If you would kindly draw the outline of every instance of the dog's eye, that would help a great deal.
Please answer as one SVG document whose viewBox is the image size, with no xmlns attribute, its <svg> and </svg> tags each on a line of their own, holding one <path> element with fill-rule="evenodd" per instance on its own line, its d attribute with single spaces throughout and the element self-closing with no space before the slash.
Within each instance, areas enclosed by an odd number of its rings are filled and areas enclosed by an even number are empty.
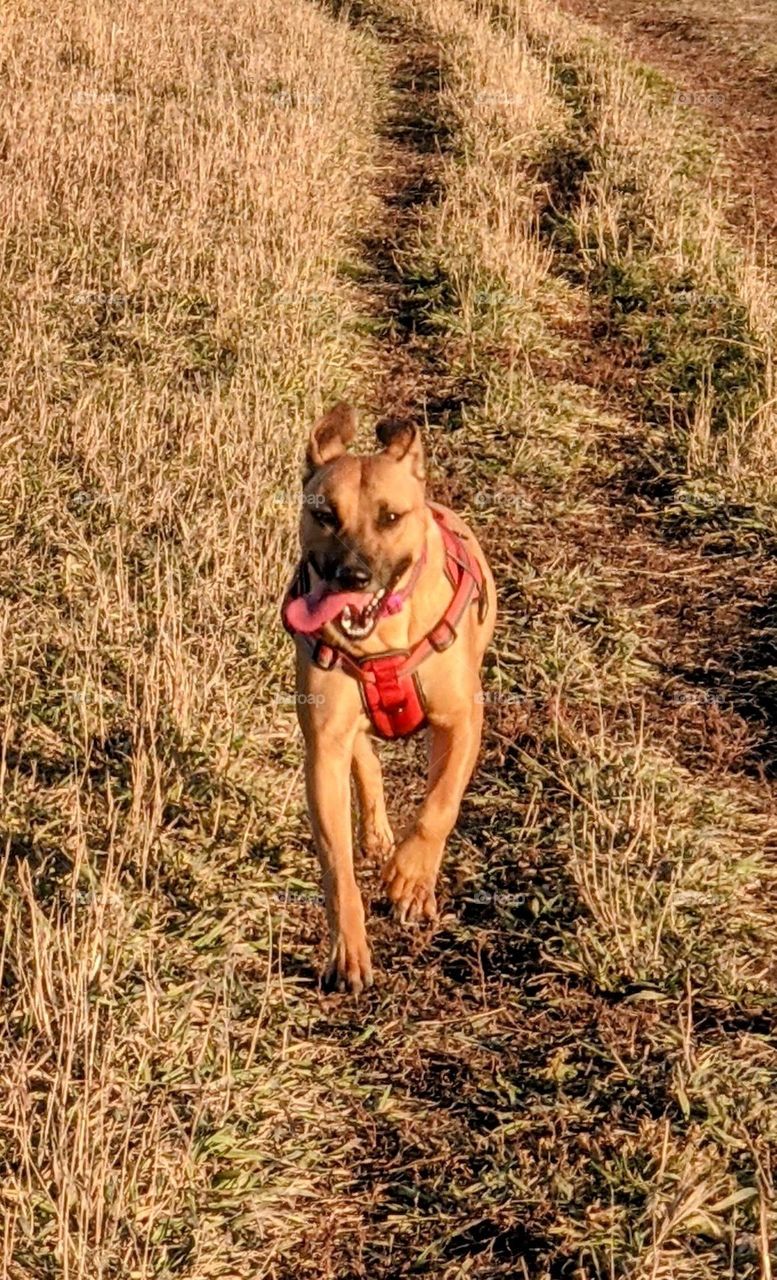
<svg viewBox="0 0 777 1280">
<path fill-rule="evenodd" d="M 338 523 L 335 513 L 329 509 L 312 507 L 311 509 L 313 517 L 318 524 L 326 528 L 335 528 Z"/>
<path fill-rule="evenodd" d="M 380 528 L 385 528 L 394 525 L 403 517 L 404 513 L 397 512 L 388 510 L 384 508 L 379 514 L 377 523 Z"/>
</svg>

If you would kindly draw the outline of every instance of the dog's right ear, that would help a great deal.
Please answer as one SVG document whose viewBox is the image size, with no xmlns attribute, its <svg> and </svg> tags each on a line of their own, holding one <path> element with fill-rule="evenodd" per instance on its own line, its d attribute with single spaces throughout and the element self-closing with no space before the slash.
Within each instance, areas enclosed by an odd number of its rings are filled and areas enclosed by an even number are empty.
<svg viewBox="0 0 777 1280">
<path fill-rule="evenodd" d="M 343 454 L 355 434 L 356 416 L 354 408 L 346 402 L 339 402 L 314 425 L 307 445 L 304 480 L 305 482 L 322 466 Z"/>
<path fill-rule="evenodd" d="M 380 421 L 376 426 L 376 434 L 385 454 L 396 461 L 408 460 L 414 476 L 422 482 L 425 477 L 425 467 L 423 447 L 419 430 L 415 425 L 401 418 L 388 418 Z"/>
</svg>

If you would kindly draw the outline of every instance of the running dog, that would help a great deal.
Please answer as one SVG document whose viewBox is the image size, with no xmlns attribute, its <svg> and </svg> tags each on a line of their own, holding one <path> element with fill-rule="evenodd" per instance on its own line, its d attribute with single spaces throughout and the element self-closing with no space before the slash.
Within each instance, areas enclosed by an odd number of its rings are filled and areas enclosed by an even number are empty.
<svg viewBox="0 0 777 1280">
<path fill-rule="evenodd" d="M 493 577 L 475 537 L 458 515 L 426 499 L 424 452 L 417 428 L 391 420 L 377 425 L 379 451 L 362 457 L 347 452 L 355 432 L 355 411 L 341 402 L 316 423 L 308 441 L 300 527 L 301 559 L 283 604 L 282 619 L 297 646 L 297 710 L 306 748 L 306 791 L 313 832 L 322 868 L 331 945 L 324 989 L 358 993 L 373 982 L 363 905 L 354 871 L 349 779 L 353 775 L 359 807 L 361 847 L 383 861 L 382 877 L 387 894 L 401 922 L 436 918 L 435 886 L 445 847 L 479 751 L 484 713 L 479 670 L 496 621 L 496 599 Z M 371 733 L 383 738 L 405 737 L 425 727 L 428 734 L 429 766 L 426 796 L 409 831 L 396 843 L 386 811 L 380 763 L 369 740 Z"/>
</svg>

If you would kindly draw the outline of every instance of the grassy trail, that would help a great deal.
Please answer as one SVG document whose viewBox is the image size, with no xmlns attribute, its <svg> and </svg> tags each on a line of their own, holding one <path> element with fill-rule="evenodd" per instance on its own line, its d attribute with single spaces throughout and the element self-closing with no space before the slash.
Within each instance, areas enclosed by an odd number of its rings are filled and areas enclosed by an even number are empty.
<svg viewBox="0 0 777 1280">
<path fill-rule="evenodd" d="M 777 100 L 775 96 L 775 67 L 777 63 L 777 21 L 773 9 L 757 0 L 726 6 L 714 0 L 693 0 L 665 5 L 660 13 L 640 0 L 571 0 L 562 7 L 607 30 L 639 59 L 660 71 L 675 87 L 673 97 L 680 106 L 691 105 L 705 120 L 705 127 L 714 130 L 721 149 L 731 157 L 725 178 L 738 195 L 737 206 L 744 235 L 752 232 L 754 208 L 761 231 L 771 237 L 771 255 L 774 262 L 776 219 L 772 195 L 777 163 Z"/>
<path fill-rule="evenodd" d="M 514 35 L 465 6 L 413 6 L 413 11 L 350 6 L 350 22 L 367 25 L 384 45 L 393 93 L 387 117 L 387 231 L 366 284 L 386 311 L 384 410 L 423 404 L 439 492 L 471 512 L 497 568 L 506 617 L 491 662 L 486 749 L 447 862 L 448 911 L 433 934 L 404 946 L 378 921 L 373 923 L 386 970 L 359 1071 L 371 1079 L 389 1059 L 391 1095 L 403 1114 L 396 1162 L 385 1169 L 379 1144 L 365 1166 L 384 1188 L 374 1221 L 392 1226 L 391 1261 L 369 1231 L 362 1258 L 368 1274 L 505 1275 L 723 1275 L 731 1262 L 756 1276 L 768 1257 L 769 1142 L 765 1092 L 774 1064 L 769 1044 L 773 1004 L 774 801 L 760 774 L 771 752 L 751 662 L 709 658 L 724 633 L 735 643 L 774 588 L 767 541 L 744 548 L 729 526 L 722 538 L 676 513 L 682 536 L 671 536 L 673 483 L 660 484 L 646 457 L 665 447 L 656 424 L 647 432 L 624 390 L 629 357 L 601 336 L 602 305 L 594 286 L 570 273 L 562 219 L 573 210 L 577 185 L 563 139 L 504 165 L 504 109 L 537 95 L 537 116 L 557 106 L 540 100 L 541 73 L 525 63 L 520 85 L 509 80 Z M 521 182 L 545 192 L 550 177 L 554 202 L 545 215 L 525 212 L 524 225 L 500 226 L 493 208 L 521 209 Z M 575 62 L 551 62 L 564 107 Z M 747 1204 L 753 1217 L 741 1235 L 727 1212 Z M 528 49 L 548 57 L 547 31 L 528 32 Z M 709 1140 L 722 1118 L 738 1152 Z M 394 787 L 403 795 L 401 758 Z"/>
</svg>

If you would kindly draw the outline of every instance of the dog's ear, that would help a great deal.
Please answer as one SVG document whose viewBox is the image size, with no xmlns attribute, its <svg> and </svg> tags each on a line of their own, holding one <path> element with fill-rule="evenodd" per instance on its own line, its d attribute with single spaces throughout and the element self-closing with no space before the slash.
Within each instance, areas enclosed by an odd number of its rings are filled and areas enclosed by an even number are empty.
<svg viewBox="0 0 777 1280">
<path fill-rule="evenodd" d="M 346 402 L 339 402 L 314 425 L 308 442 L 306 454 L 305 481 L 320 467 L 341 455 L 353 438 L 356 425 L 356 416 L 354 408 Z"/>
<path fill-rule="evenodd" d="M 376 434 L 385 454 L 397 461 L 407 461 L 415 477 L 421 481 L 425 480 L 425 461 L 420 432 L 416 426 L 400 419 L 389 418 L 379 422 L 376 427 Z"/>
</svg>

